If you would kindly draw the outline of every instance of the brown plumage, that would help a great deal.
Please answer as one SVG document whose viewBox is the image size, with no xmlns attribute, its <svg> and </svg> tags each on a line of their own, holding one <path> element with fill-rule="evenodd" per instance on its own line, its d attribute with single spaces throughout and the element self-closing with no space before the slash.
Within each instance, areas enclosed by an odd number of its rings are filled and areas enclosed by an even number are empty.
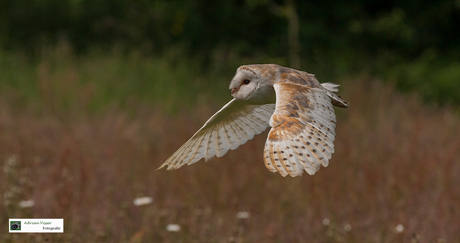
<svg viewBox="0 0 460 243">
<path fill-rule="evenodd" d="M 283 176 L 289 175 L 293 177 L 300 175 L 305 171 L 311 175 L 318 171 L 321 165 L 327 166 L 334 151 L 335 127 L 336 118 L 332 105 L 346 108 L 349 104 L 336 95 L 338 85 L 327 83 L 320 84 L 312 74 L 272 64 L 246 65 L 239 68 L 230 85 L 230 89 L 234 98 L 206 122 L 204 126 L 171 156 L 160 168 L 176 169 L 185 164 L 192 164 L 203 158 L 207 160 L 215 156 L 221 157 L 231 149 L 235 149 L 262 132 L 270 125 L 271 129 L 266 140 L 264 152 L 264 159 L 266 167 L 273 172 L 278 172 Z"/>
</svg>

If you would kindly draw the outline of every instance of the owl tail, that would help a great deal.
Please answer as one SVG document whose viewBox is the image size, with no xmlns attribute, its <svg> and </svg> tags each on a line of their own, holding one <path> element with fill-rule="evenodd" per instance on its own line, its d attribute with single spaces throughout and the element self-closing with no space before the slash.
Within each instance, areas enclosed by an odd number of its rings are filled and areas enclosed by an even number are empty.
<svg viewBox="0 0 460 243">
<path fill-rule="evenodd" d="M 338 92 L 338 87 L 341 86 L 333 83 L 321 83 L 322 87 L 325 89 L 327 94 L 331 99 L 332 104 L 339 107 L 346 108 L 349 106 L 349 102 L 344 101 L 341 97 L 335 94 L 334 92 Z"/>
</svg>

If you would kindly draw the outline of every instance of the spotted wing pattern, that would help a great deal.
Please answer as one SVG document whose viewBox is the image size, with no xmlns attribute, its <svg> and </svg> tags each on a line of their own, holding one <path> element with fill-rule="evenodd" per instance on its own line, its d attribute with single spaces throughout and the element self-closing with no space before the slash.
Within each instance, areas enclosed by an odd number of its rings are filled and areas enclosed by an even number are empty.
<svg viewBox="0 0 460 243">
<path fill-rule="evenodd" d="M 207 121 L 203 127 L 198 131 L 167 160 L 163 163 L 159 169 L 166 167 L 168 169 L 177 169 L 186 164 L 190 165 L 198 161 L 203 158 L 207 160 L 215 156 L 220 157 L 226 154 L 230 149 L 233 150 L 245 143 L 256 135 L 261 133 L 266 130 L 269 125 L 268 121 L 272 115 L 275 109 L 275 104 L 254 105 L 233 99 Z"/>
<path fill-rule="evenodd" d="M 312 176 L 322 166 L 328 166 L 329 160 L 334 151 L 335 127 L 336 118 L 331 101 L 326 92 L 322 87 L 303 84 L 302 82 L 287 82 L 282 80 L 274 84 L 274 88 L 276 93 L 276 109 L 270 120 L 271 129 L 267 138 L 264 151 L 264 159 L 266 167 L 273 172 L 278 172 L 283 176 L 289 175 L 294 177 L 302 174 L 304 170 Z"/>
</svg>

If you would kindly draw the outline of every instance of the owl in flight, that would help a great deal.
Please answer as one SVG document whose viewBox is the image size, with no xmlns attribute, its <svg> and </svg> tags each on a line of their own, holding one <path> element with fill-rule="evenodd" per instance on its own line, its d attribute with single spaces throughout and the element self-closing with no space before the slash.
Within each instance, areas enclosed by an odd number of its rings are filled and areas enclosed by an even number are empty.
<svg viewBox="0 0 460 243">
<path fill-rule="evenodd" d="M 160 168 L 177 169 L 186 164 L 190 165 L 205 157 L 206 161 L 215 156 L 220 157 L 226 154 L 229 149 L 233 150 L 264 131 L 270 127 L 263 154 L 265 165 L 272 172 L 279 172 L 283 177 L 287 175 L 293 177 L 301 175 L 305 171 L 312 176 L 322 166 L 327 167 L 334 149 L 335 129 L 336 118 L 332 105 L 345 108 L 350 105 L 334 93 L 338 91 L 338 85 L 330 83 L 319 83 L 313 74 L 273 64 L 263 64 L 261 65 L 246 65 L 239 67 L 229 87 L 234 98 L 224 106 L 205 123 L 193 136 L 162 164 Z"/>
</svg>

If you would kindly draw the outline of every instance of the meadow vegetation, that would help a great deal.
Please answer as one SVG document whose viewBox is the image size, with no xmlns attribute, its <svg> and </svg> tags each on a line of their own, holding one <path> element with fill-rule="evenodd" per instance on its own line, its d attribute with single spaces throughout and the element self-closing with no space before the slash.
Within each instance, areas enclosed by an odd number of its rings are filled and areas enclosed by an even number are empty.
<svg viewBox="0 0 460 243">
<path fill-rule="evenodd" d="M 65 44 L 53 49 L 44 49 L 39 58 L 32 59 L 18 53 L 4 52 L 0 55 L 0 155 L 2 168 L 0 172 L 0 221 L 5 222 L 10 218 L 64 218 L 65 234 L 0 234 L 0 242 L 294 242 L 458 242 L 460 219 L 460 119 L 454 107 L 429 105 L 416 94 L 396 92 L 392 84 L 383 82 L 366 74 L 348 75 L 331 80 L 318 74 L 317 78 L 322 82 L 331 81 L 341 84 L 340 95 L 352 105 L 347 109 L 337 109 L 337 127 L 336 150 L 328 168 L 323 168 L 315 175 L 292 178 L 270 173 L 263 164 L 262 153 L 266 132 L 226 156 L 184 167 L 177 171 L 155 170 L 158 166 L 197 130 L 204 121 L 231 98 L 227 86 L 238 63 L 277 62 L 273 59 L 253 60 L 231 57 L 219 63 L 218 58 L 209 69 L 204 69 L 199 60 L 191 61 L 180 58 L 182 53 L 173 51 L 161 56 L 144 56 L 142 52 L 101 54 L 96 51 L 84 56 L 75 56 Z M 151 196 L 152 203 L 136 207 L 133 199 Z M 177 232 L 167 231 L 168 224 L 178 224 L 182 228 Z M 20 201 L 33 200 L 33 207 L 20 207 Z"/>
<path fill-rule="evenodd" d="M 460 116 L 460 1 L 371 1 L 219 0 L 144 1 L 86 0 L 1 0 L 0 8 L 0 222 L 6 223 L 9 218 L 64 218 L 64 234 L 8 234 L 5 229 L 0 235 L 0 242 L 355 242 L 460 242 Z M 209 117 L 231 99 L 228 84 L 238 66 L 252 63 L 274 63 L 314 73 L 321 82 L 333 82 L 341 85 L 339 94 L 351 104 L 348 109 L 337 109 L 337 134 L 334 153 L 328 168 L 322 168 L 316 175 L 292 178 L 270 173 L 263 164 L 262 153 L 267 131 L 221 158 L 184 167 L 176 171 L 156 170 L 171 154 L 196 132 Z"/>
</svg>

